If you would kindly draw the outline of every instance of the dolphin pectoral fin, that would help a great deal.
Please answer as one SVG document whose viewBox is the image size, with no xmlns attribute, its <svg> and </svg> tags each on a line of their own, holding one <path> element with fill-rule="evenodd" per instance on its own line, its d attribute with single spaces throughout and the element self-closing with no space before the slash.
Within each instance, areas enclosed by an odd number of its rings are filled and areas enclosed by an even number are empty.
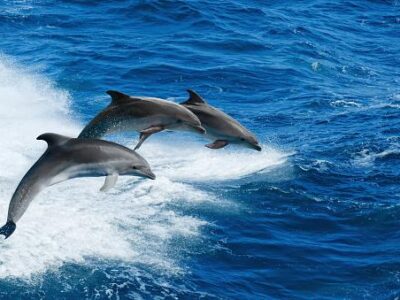
<svg viewBox="0 0 400 300">
<path fill-rule="evenodd" d="M 140 148 L 143 143 L 151 134 L 149 134 L 141 133 L 140 136 L 138 144 L 135 146 L 134 150 L 136 150 Z"/>
<path fill-rule="evenodd" d="M 116 173 L 114 173 L 107 176 L 103 185 L 99 191 L 106 192 L 113 188 L 115 185 L 118 179 L 118 174 Z"/>
<path fill-rule="evenodd" d="M 12 235 L 16 228 L 16 224 L 12 221 L 8 221 L 4 226 L 0 228 L 0 235 L 4 235 L 6 240 L 9 236 L 11 236 Z"/>
<path fill-rule="evenodd" d="M 213 142 L 213 143 L 205 145 L 207 147 L 211 149 L 220 149 L 226 146 L 227 144 L 228 146 L 228 141 L 224 140 L 217 140 Z"/>
<path fill-rule="evenodd" d="M 164 127 L 160 125 L 161 126 L 153 126 L 143 130 L 140 132 L 140 136 L 139 141 L 135 148 L 133 149 L 136 150 L 140 148 L 140 147 L 147 138 L 151 135 L 155 133 L 160 132 L 164 130 Z"/>
</svg>

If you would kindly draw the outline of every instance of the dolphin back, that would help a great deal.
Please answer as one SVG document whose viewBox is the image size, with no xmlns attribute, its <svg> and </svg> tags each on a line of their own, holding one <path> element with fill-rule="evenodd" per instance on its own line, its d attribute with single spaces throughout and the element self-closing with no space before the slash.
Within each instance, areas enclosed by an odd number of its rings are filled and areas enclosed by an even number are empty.
<svg viewBox="0 0 400 300">
<path fill-rule="evenodd" d="M 107 116 L 105 111 L 103 111 L 88 123 L 81 132 L 78 137 L 78 138 L 83 139 L 91 139 L 100 138 L 106 134 L 110 126 Z"/>
<path fill-rule="evenodd" d="M 189 94 L 189 99 L 179 104 L 184 105 L 194 105 L 207 104 L 205 100 L 196 92 L 190 89 L 187 90 L 187 91 Z"/>
<path fill-rule="evenodd" d="M 208 104 L 199 94 L 192 90 L 188 90 L 189 95 L 189 99 L 181 104 L 187 108 L 199 118 L 202 124 L 207 130 L 208 137 L 211 138 L 216 139 L 216 141 L 226 141 L 230 143 L 248 144 L 253 148 L 259 151 L 262 150 L 257 140 L 256 136 L 238 121 L 224 112 Z M 220 148 L 212 148 L 216 150 Z"/>
</svg>

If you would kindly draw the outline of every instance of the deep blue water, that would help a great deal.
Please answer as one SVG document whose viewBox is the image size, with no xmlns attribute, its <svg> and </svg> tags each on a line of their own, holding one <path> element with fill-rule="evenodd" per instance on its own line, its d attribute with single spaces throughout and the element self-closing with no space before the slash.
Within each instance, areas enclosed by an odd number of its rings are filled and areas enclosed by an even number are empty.
<svg viewBox="0 0 400 300">
<path fill-rule="evenodd" d="M 400 296 L 400 188 L 400 5 L 399 1 L 319 1 L 166 1 L 5 0 L 0 3 L 0 49 L 3 73 L 14 72 L 10 84 L 1 83 L 9 93 L 0 96 L 8 131 L 27 136 L 25 140 L 37 144 L 24 128 L 41 123 L 24 121 L 39 102 L 30 101 L 31 89 L 26 90 L 24 100 L 10 110 L 14 94 L 25 88 L 18 74 L 37 89 L 49 83 L 54 106 L 60 101 L 59 96 L 69 100 L 68 114 L 78 129 L 109 102 L 106 90 L 113 89 L 132 94 L 154 96 L 179 101 L 186 99 L 186 89 L 193 88 L 212 104 L 237 118 L 257 135 L 266 149 L 264 155 L 229 147 L 216 153 L 202 147 L 207 142 L 198 136 L 167 133 L 152 137 L 145 145 L 143 154 L 162 175 L 159 183 L 142 191 L 127 181 L 116 187 L 118 196 L 146 199 L 115 210 L 111 193 L 102 202 L 96 200 L 97 190 L 89 197 L 79 198 L 80 188 L 70 192 L 66 182 L 64 192 L 72 207 L 94 202 L 114 216 L 94 231 L 79 227 L 57 232 L 57 215 L 43 226 L 21 226 L 14 235 L 31 237 L 21 242 L 16 236 L 0 244 L 0 297 L 6 299 L 128 299 L 395 299 Z M 55 193 L 44 193 L 30 213 L 38 214 L 63 200 Z M 6 181 L 8 169 L 3 166 L 1 207 L 6 209 L 16 180 Z M 82 209 L 59 223 L 83 222 L 90 209 Z M 108 245 L 101 226 L 121 237 Z M 36 120 L 50 118 L 53 111 L 44 111 Z M 108 247 L 122 250 L 117 256 L 107 252 Z M 63 133 L 64 120 L 60 117 L 57 132 Z M 90 222 L 100 222 L 103 211 L 99 212 Z M 132 215 L 119 216 L 124 210 L 133 210 Z M 116 138 L 125 142 L 134 142 L 136 138 Z M 72 247 L 56 248 L 63 242 Z M 14 151 L 32 148 L 29 144 Z M 25 114 L 16 119 L 19 109 Z M 18 256 L 28 252 L 23 261 Z M 37 157 L 34 150 L 29 161 Z M 2 221 L 7 212 L 1 210 Z M 63 214 L 54 207 L 54 214 Z M 132 260 L 130 250 L 137 254 Z M 173 158 L 172 170 L 168 160 Z"/>
</svg>

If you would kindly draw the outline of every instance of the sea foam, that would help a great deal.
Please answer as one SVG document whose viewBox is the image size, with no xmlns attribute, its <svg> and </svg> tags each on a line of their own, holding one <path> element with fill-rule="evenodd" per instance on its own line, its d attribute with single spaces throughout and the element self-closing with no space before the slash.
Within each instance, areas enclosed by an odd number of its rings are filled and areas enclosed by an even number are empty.
<svg viewBox="0 0 400 300">
<path fill-rule="evenodd" d="M 271 148 L 261 153 L 249 150 L 230 150 L 214 151 L 198 146 L 177 147 L 176 143 L 160 143 L 150 139 L 140 151 L 148 160 L 159 177 L 154 181 L 126 177 L 120 178 L 115 189 L 107 193 L 98 192 L 104 180 L 100 178 L 74 179 L 46 189 L 33 202 L 17 225 L 17 231 L 7 240 L 0 240 L 0 278 L 13 277 L 28 279 L 33 275 L 56 269 L 69 262 L 84 264 L 88 258 L 94 257 L 134 264 L 138 262 L 175 274 L 181 272 L 179 252 L 169 250 L 170 240 L 178 237 L 189 241 L 201 236 L 201 228 L 209 223 L 200 218 L 178 211 L 170 203 L 205 205 L 210 202 L 218 203 L 218 197 L 194 186 L 191 182 L 235 179 L 285 163 L 285 155 Z M 43 132 L 54 132 L 75 137 L 83 125 L 71 117 L 71 98 L 67 92 L 57 87 L 50 81 L 26 70 L 1 57 L 0 62 L 0 143 L 1 149 L 0 162 L 2 169 L 0 176 L 0 222 L 5 224 L 9 201 L 20 179 L 46 148 L 46 144 L 34 139 Z M 167 253 L 175 252 L 173 258 Z"/>
</svg>

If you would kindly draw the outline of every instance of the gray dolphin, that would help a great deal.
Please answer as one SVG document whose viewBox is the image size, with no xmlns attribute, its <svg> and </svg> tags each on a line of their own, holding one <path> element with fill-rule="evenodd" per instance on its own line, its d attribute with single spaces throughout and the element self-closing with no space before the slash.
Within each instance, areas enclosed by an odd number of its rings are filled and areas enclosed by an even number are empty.
<svg viewBox="0 0 400 300">
<path fill-rule="evenodd" d="M 151 170 L 147 161 L 135 152 L 123 146 L 106 141 L 90 139 L 86 140 L 71 138 L 52 133 L 46 133 L 39 136 L 37 139 L 46 141 L 48 145 L 47 150 L 31 168 L 22 179 L 13 195 L 9 206 L 7 222 L 0 230 L 0 234 L 4 235 L 7 239 L 16 229 L 16 223 L 22 216 L 36 195 L 42 190 L 47 187 L 67 180 L 72 178 L 85 177 L 92 177 L 107 176 L 104 184 L 101 190 L 106 191 L 113 187 L 117 181 L 118 175 L 131 175 L 155 179 L 155 176 Z"/>
<path fill-rule="evenodd" d="M 203 127 L 207 130 L 206 136 L 215 141 L 212 143 L 205 146 L 212 149 L 219 149 L 224 147 L 229 144 L 237 144 L 260 151 L 262 150 L 256 138 L 253 134 L 237 121 L 228 115 L 212 106 L 206 103 L 204 99 L 193 90 L 188 90 L 189 95 L 189 99 L 181 104 L 194 113 L 200 120 Z"/>
<path fill-rule="evenodd" d="M 140 139 L 134 150 L 139 148 L 146 139 L 153 134 L 165 130 L 176 130 L 195 131 L 204 134 L 205 132 L 197 116 L 187 109 L 178 104 L 158 98 L 153 98 L 137 96 L 131 96 L 115 91 L 106 91 L 111 96 L 112 100 L 111 104 L 102 111 L 83 129 L 78 138 L 99 138 L 110 133 L 128 130 L 132 130 L 140 132 Z"/>
</svg>

